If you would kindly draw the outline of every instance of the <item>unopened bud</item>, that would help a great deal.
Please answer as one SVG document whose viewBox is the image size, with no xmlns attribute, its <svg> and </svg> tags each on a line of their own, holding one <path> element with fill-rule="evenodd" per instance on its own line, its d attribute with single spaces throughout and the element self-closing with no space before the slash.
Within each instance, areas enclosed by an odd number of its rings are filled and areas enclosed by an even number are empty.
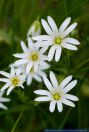
<svg viewBox="0 0 89 132">
<path fill-rule="evenodd" d="M 41 25 L 39 21 L 37 20 L 35 21 L 34 21 L 32 25 L 29 29 L 27 35 L 27 37 L 31 36 L 30 37 L 36 36 L 41 34 Z"/>
</svg>

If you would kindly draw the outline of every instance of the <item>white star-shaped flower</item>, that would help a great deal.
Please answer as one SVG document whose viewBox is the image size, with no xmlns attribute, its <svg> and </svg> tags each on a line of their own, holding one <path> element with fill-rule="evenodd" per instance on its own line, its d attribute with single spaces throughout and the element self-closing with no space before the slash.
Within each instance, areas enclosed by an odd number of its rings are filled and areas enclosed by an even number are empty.
<svg viewBox="0 0 89 132">
<path fill-rule="evenodd" d="M 43 81 L 42 80 L 42 77 L 46 75 L 45 70 L 46 70 L 51 66 L 47 63 L 43 66 L 39 66 L 36 72 L 35 71 L 33 66 L 31 69 L 30 69 L 28 74 L 27 75 L 26 70 L 27 64 L 25 64 L 18 66 L 13 63 L 9 65 L 11 66 L 10 67 L 14 66 L 16 70 L 18 70 L 23 74 L 24 74 L 25 77 L 26 75 L 26 81 L 27 85 L 30 85 L 31 84 L 33 79 L 34 79 L 39 82 Z"/>
<path fill-rule="evenodd" d="M 0 82 L 5 82 L 6 84 L 2 87 L 0 91 L 2 91 L 8 88 L 7 93 L 8 96 L 12 90 L 16 87 L 20 87 L 24 89 L 23 83 L 25 82 L 25 76 L 19 71 L 21 70 L 18 70 L 13 67 L 11 67 L 11 72 L 9 73 L 2 71 L 0 71 L 0 74 L 6 77 L 4 78 L 0 78 Z"/>
<path fill-rule="evenodd" d="M 11 100 L 8 98 L 2 97 L 4 93 L 4 91 L 0 92 L 0 108 L 3 109 L 7 110 L 8 108 L 2 103 L 6 102 L 9 102 Z"/>
<path fill-rule="evenodd" d="M 24 42 L 22 40 L 21 42 L 21 46 L 24 52 L 24 53 L 19 54 L 18 52 L 18 54 L 14 54 L 15 57 L 20 58 L 20 60 L 18 60 L 14 63 L 17 65 L 20 65 L 27 64 L 26 71 L 27 75 L 29 73 L 29 69 L 30 71 L 31 69 L 34 65 L 34 70 L 37 71 L 38 67 L 41 66 L 45 66 L 46 64 L 46 62 L 44 61 L 48 60 L 48 58 L 45 54 L 44 56 L 44 52 L 46 51 L 46 48 L 43 48 L 39 49 L 36 45 L 36 43 L 33 43 L 32 39 L 29 37 L 28 40 L 28 49 L 26 46 Z"/>
<path fill-rule="evenodd" d="M 43 42 L 39 44 L 42 48 L 43 45 L 49 46 L 47 47 L 51 46 L 49 51 L 48 55 L 50 62 L 53 58 L 55 53 L 55 61 L 58 62 L 61 56 L 62 48 L 65 48 L 71 50 L 77 50 L 76 44 L 77 45 L 79 45 L 80 44 L 78 40 L 75 39 L 68 36 L 71 32 L 72 31 L 76 28 L 77 24 L 78 23 L 74 23 L 68 27 L 69 24 L 71 20 L 71 18 L 69 17 L 66 19 L 65 20 L 62 24 L 59 29 L 58 29 L 56 24 L 54 20 L 53 21 L 52 17 L 48 16 L 47 18 L 48 22 L 48 24 L 43 18 L 41 22 L 42 22 L 42 25 L 44 29 L 48 35 L 43 35 L 35 36 L 34 35 L 33 40 L 39 41 L 43 41 Z"/>
<path fill-rule="evenodd" d="M 75 96 L 67 93 L 77 84 L 77 80 L 70 81 L 72 80 L 72 76 L 71 75 L 67 77 L 62 81 L 60 85 L 58 85 L 58 82 L 53 72 L 51 70 L 50 74 L 50 78 L 51 82 L 48 80 L 46 76 L 44 77 L 43 78 L 45 84 L 48 89 L 49 90 L 37 90 L 33 92 L 36 94 L 41 95 L 41 96 L 36 98 L 35 101 L 43 102 L 44 101 L 50 101 L 50 105 L 49 108 L 50 112 L 53 112 L 55 109 L 55 105 L 57 104 L 58 111 L 61 112 L 62 112 L 63 108 L 63 104 L 68 105 L 72 107 L 75 107 L 75 104 L 71 101 L 78 101 L 78 97 Z"/>
</svg>

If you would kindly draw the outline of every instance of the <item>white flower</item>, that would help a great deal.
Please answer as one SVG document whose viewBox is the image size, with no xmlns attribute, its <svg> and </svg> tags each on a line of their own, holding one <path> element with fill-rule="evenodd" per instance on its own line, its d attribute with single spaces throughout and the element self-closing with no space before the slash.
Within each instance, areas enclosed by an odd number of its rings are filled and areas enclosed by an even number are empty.
<svg viewBox="0 0 89 132">
<path fill-rule="evenodd" d="M 74 23 L 68 27 L 69 23 L 70 23 L 71 19 L 70 17 L 66 19 L 65 20 L 62 24 L 59 29 L 58 29 L 56 24 L 54 20 L 49 16 L 47 17 L 48 23 L 43 19 L 42 18 L 42 22 L 41 20 L 44 29 L 48 35 L 44 35 L 36 36 L 33 37 L 33 40 L 42 41 L 43 41 L 44 44 L 45 45 L 50 46 L 51 44 L 51 47 L 49 51 L 48 55 L 50 62 L 53 58 L 55 53 L 55 61 L 58 62 L 61 56 L 62 48 L 65 48 L 71 50 L 77 50 L 76 44 L 77 45 L 81 44 L 79 42 L 79 41 L 73 38 L 71 38 L 68 36 L 71 32 L 72 31 L 74 30 L 77 25 L 77 23 Z M 39 46 L 43 47 L 41 46 L 43 46 L 43 44 Z"/>
<path fill-rule="evenodd" d="M 42 77 L 46 75 L 45 70 L 49 68 L 51 66 L 47 63 L 43 66 L 39 66 L 36 72 L 34 71 L 34 67 L 31 68 L 31 71 L 30 69 L 28 74 L 27 75 L 26 70 L 27 64 L 25 64 L 18 66 L 13 63 L 9 65 L 11 66 L 10 67 L 14 66 L 16 70 L 20 71 L 23 75 L 24 73 L 25 78 L 26 76 L 26 81 L 27 85 L 30 85 L 31 84 L 33 79 L 34 79 L 39 82 L 43 81 L 42 80 Z"/>
<path fill-rule="evenodd" d="M 53 72 L 50 72 L 50 78 L 51 82 L 48 80 L 46 76 L 44 77 L 43 78 L 45 84 L 48 89 L 49 90 L 38 90 L 34 91 L 35 94 L 42 95 L 42 96 L 36 98 L 35 101 L 42 101 L 40 102 L 45 101 L 50 101 L 50 105 L 49 108 L 50 112 L 53 112 L 55 109 L 55 105 L 57 104 L 58 111 L 61 112 L 62 112 L 63 108 L 63 105 L 62 104 L 68 105 L 74 107 L 75 107 L 75 104 L 71 101 L 78 101 L 78 97 L 75 96 L 67 93 L 77 84 L 77 80 L 73 80 L 74 81 L 70 82 L 72 79 L 72 76 L 69 76 L 64 79 L 59 86 L 56 78 Z"/>
<path fill-rule="evenodd" d="M 43 81 L 42 80 L 42 77 L 46 75 L 45 71 L 43 71 L 47 69 L 51 66 L 48 65 L 43 66 L 45 67 L 41 66 L 39 66 L 37 72 L 34 71 L 34 67 L 32 67 L 32 68 L 27 75 L 26 79 L 27 77 L 27 85 L 30 85 L 31 84 L 33 79 L 34 79 L 39 82 Z"/>
<path fill-rule="evenodd" d="M 3 104 L 1 103 L 5 102 L 9 102 L 11 100 L 8 98 L 2 97 L 4 93 L 4 91 L 0 92 L 0 108 L 2 109 L 6 109 L 4 110 L 9 109 Z"/>
<path fill-rule="evenodd" d="M 2 71 L 0 71 L 0 74 L 6 77 L 4 78 L 0 78 L 1 83 L 2 82 L 3 82 L 7 83 L 2 87 L 0 91 L 2 91 L 8 88 L 7 93 L 8 96 L 12 90 L 16 87 L 20 87 L 24 89 L 23 83 L 25 82 L 25 76 L 22 74 L 21 74 L 20 70 L 18 70 L 13 67 L 11 67 L 11 72 L 9 73 Z"/>
<path fill-rule="evenodd" d="M 35 22 L 34 20 L 34 22 L 30 28 L 29 29 L 27 35 L 27 37 L 32 36 L 30 37 L 36 36 L 41 34 L 41 26 L 40 22 L 36 20 Z"/>
<path fill-rule="evenodd" d="M 24 52 L 24 53 L 19 54 L 18 52 L 18 54 L 14 54 L 15 57 L 20 58 L 20 60 L 18 60 L 14 63 L 17 65 L 20 65 L 27 64 L 26 71 L 27 75 L 33 66 L 34 66 L 34 70 L 37 71 L 38 67 L 41 66 L 45 66 L 46 64 L 45 60 L 48 60 L 48 58 L 45 54 L 44 56 L 44 52 L 46 51 L 46 48 L 43 48 L 39 49 L 36 45 L 35 47 L 35 42 L 34 44 L 32 40 L 29 36 L 28 41 L 28 49 L 26 46 L 24 42 L 22 40 L 21 42 L 21 46 Z"/>
</svg>

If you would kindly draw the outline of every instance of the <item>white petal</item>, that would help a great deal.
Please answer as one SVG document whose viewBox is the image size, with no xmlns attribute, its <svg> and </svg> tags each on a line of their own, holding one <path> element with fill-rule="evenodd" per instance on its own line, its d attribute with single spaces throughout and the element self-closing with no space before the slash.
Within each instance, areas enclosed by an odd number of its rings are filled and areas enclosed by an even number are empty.
<svg viewBox="0 0 89 132">
<path fill-rule="evenodd" d="M 24 89 L 24 86 L 22 85 L 19 86 L 23 89 Z"/>
<path fill-rule="evenodd" d="M 4 93 L 4 91 L 1 91 L 1 88 L 0 91 L 0 97 L 2 97 Z"/>
<path fill-rule="evenodd" d="M 63 99 L 62 102 L 63 103 L 66 105 L 73 107 L 75 107 L 75 104 L 72 102 L 66 99 Z"/>
<path fill-rule="evenodd" d="M 43 79 L 44 82 L 49 91 L 52 91 L 53 89 L 53 88 L 50 82 L 47 78 L 48 77 L 44 76 Z"/>
<path fill-rule="evenodd" d="M 8 78 L 10 78 L 10 74 L 6 72 L 2 71 L 0 71 L 0 75 L 1 74 L 7 77 Z"/>
<path fill-rule="evenodd" d="M 69 24 L 71 20 L 71 17 L 69 17 L 66 19 L 65 20 L 61 25 L 59 29 L 59 33 L 63 33 L 65 29 L 66 29 Z"/>
<path fill-rule="evenodd" d="M 19 67 L 16 69 L 16 75 L 20 76 L 19 75 L 24 71 L 22 71 L 23 69 Z"/>
<path fill-rule="evenodd" d="M 53 44 L 53 41 L 51 36 L 50 39 L 46 41 L 42 41 L 41 46 L 42 44 L 42 47 L 46 46 L 50 47 L 49 46 Z"/>
<path fill-rule="evenodd" d="M 79 45 L 80 43 L 77 39 L 71 38 L 66 38 L 62 41 L 64 42 L 76 45 Z"/>
<path fill-rule="evenodd" d="M 42 77 L 46 76 L 46 73 L 43 71 L 38 70 L 40 71 L 37 73 L 37 74 Z"/>
<path fill-rule="evenodd" d="M 20 79 L 22 82 L 23 84 L 26 80 L 26 73 L 19 75 Z"/>
<path fill-rule="evenodd" d="M 11 75 L 14 76 L 15 76 L 15 71 L 14 67 L 11 67 Z"/>
<path fill-rule="evenodd" d="M 43 27 L 47 34 L 51 35 L 52 33 L 52 31 L 47 22 L 43 19 L 41 21 Z"/>
<path fill-rule="evenodd" d="M 58 29 L 56 24 L 52 17 L 48 16 L 47 19 L 48 17 L 48 22 L 50 26 L 53 31 L 54 32 L 58 34 Z"/>
<path fill-rule="evenodd" d="M 36 47 L 43 47 L 47 46 L 47 49 L 51 44 L 52 46 L 52 41 L 53 43 L 51 36 L 50 39 L 46 41 L 47 40 L 44 41 L 40 40 L 42 41 L 38 41 L 35 43 Z"/>
<path fill-rule="evenodd" d="M 26 59 L 22 59 L 15 61 L 15 63 L 16 65 L 20 65 L 28 63 L 28 60 Z"/>
<path fill-rule="evenodd" d="M 7 83 L 8 84 L 6 84 L 2 87 L 0 91 L 4 91 L 6 89 L 11 85 Z"/>
<path fill-rule="evenodd" d="M 27 39 L 28 41 L 28 45 L 29 49 L 32 48 L 33 50 L 34 45 L 32 40 L 29 36 Z"/>
<path fill-rule="evenodd" d="M 47 66 L 48 63 L 44 61 L 41 60 L 39 63 L 40 65 L 38 66 L 43 66 L 43 67 Z"/>
<path fill-rule="evenodd" d="M 46 35 L 38 35 L 40 36 L 35 36 L 31 38 L 34 40 L 38 40 L 36 41 L 41 40 L 49 40 L 50 38 L 50 36 Z"/>
<path fill-rule="evenodd" d="M 32 82 L 32 76 L 30 75 L 28 75 L 27 80 L 27 85 L 30 85 Z"/>
<path fill-rule="evenodd" d="M 14 86 L 10 86 L 8 90 L 7 91 L 7 95 L 9 95 L 12 90 L 13 90 Z"/>
<path fill-rule="evenodd" d="M 41 55 L 41 59 L 46 60 L 50 60 L 47 58 L 49 57 L 45 55 Z"/>
<path fill-rule="evenodd" d="M 54 88 L 58 88 L 58 83 L 54 73 L 51 71 L 50 74 L 50 79 L 52 84 Z"/>
<path fill-rule="evenodd" d="M 48 46 L 43 47 L 45 48 L 41 48 L 39 52 L 40 52 L 41 55 L 42 53 L 43 55 L 44 51 L 45 53 L 48 48 Z"/>
<path fill-rule="evenodd" d="M 70 94 L 66 94 L 65 93 L 64 98 L 74 101 L 78 101 L 79 100 L 78 97 L 75 96 Z"/>
<path fill-rule="evenodd" d="M 45 70 L 49 68 L 50 66 L 47 62 L 46 65 L 43 66 L 45 67 L 41 66 L 38 68 L 41 70 Z"/>
<path fill-rule="evenodd" d="M 77 85 L 77 80 L 75 80 L 71 82 L 63 89 L 64 93 L 66 93 L 70 91 L 74 86 L 75 88 L 76 83 Z"/>
<path fill-rule="evenodd" d="M 0 98 L 0 102 L 9 102 L 11 100 L 8 98 Z"/>
<path fill-rule="evenodd" d="M 60 83 L 60 87 L 63 88 L 72 80 L 72 75 L 71 75 L 67 77 Z"/>
<path fill-rule="evenodd" d="M 34 71 L 37 72 L 38 70 L 38 65 L 40 64 L 36 63 L 34 65 Z"/>
<path fill-rule="evenodd" d="M 62 47 L 70 50 L 75 50 L 79 49 L 75 46 L 67 43 L 65 43 L 61 44 Z"/>
<path fill-rule="evenodd" d="M 57 107 L 59 112 L 62 112 L 63 108 L 63 106 L 61 102 L 57 102 Z"/>
<path fill-rule="evenodd" d="M 49 108 L 50 112 L 54 112 L 56 103 L 57 102 L 53 100 L 53 101 L 50 102 L 50 104 Z"/>
<path fill-rule="evenodd" d="M 1 103 L 0 104 L 0 108 L 7 110 L 6 109 L 8 108 L 6 106 Z"/>
<path fill-rule="evenodd" d="M 30 62 L 27 66 L 26 69 L 26 70 L 27 75 L 30 71 L 33 65 L 34 64 Z"/>
<path fill-rule="evenodd" d="M 44 95 L 51 96 L 51 93 L 49 91 L 45 90 L 35 90 L 34 93 L 40 95 Z"/>
<path fill-rule="evenodd" d="M 0 78 L 0 81 L 3 82 L 9 82 L 9 79 L 4 78 Z"/>
<path fill-rule="evenodd" d="M 55 61 L 58 62 L 61 56 L 62 49 L 61 46 L 58 46 L 56 49 L 55 57 Z"/>
<path fill-rule="evenodd" d="M 19 58 L 26 58 L 27 56 L 27 55 L 23 53 L 21 54 L 17 53 L 19 54 L 15 54 L 12 56 Z"/>
<path fill-rule="evenodd" d="M 77 24 L 78 23 L 74 23 L 66 29 L 63 34 L 63 37 L 65 37 L 72 31 L 76 28 Z"/>
<path fill-rule="evenodd" d="M 55 51 L 57 47 L 54 45 L 50 48 L 48 55 L 48 56 L 50 62 L 52 60 L 55 53 Z"/>
<path fill-rule="evenodd" d="M 43 101 L 41 102 L 46 101 L 50 101 L 52 99 L 50 97 L 44 96 L 43 97 L 39 97 L 34 100 L 37 101 Z"/>
<path fill-rule="evenodd" d="M 39 82 L 43 81 L 42 80 L 41 77 L 36 74 L 34 75 L 34 79 L 38 81 Z"/>
<path fill-rule="evenodd" d="M 21 41 L 21 46 L 24 52 L 28 52 L 28 49 L 23 41 Z"/>
</svg>

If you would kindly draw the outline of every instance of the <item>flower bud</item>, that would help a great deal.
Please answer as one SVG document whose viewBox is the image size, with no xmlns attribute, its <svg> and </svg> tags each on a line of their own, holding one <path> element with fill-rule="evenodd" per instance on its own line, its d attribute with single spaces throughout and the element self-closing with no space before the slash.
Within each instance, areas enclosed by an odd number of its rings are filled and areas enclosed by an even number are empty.
<svg viewBox="0 0 89 132">
<path fill-rule="evenodd" d="M 27 37 L 31 36 L 30 37 L 36 36 L 41 34 L 41 25 L 39 21 L 37 20 L 35 21 L 34 21 L 32 25 L 29 29 L 27 35 Z"/>
</svg>

